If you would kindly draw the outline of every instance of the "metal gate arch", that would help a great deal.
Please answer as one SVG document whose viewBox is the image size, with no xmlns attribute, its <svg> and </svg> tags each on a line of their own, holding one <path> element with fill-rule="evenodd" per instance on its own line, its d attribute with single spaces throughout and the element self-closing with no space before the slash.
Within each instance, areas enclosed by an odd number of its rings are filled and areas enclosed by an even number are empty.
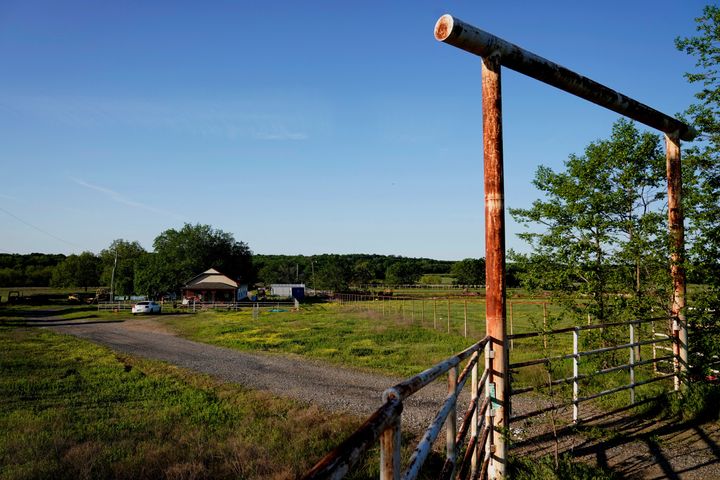
<svg viewBox="0 0 720 480">
<path fill-rule="evenodd" d="M 672 335 L 675 389 L 680 387 L 681 374 L 687 368 L 687 328 L 685 316 L 686 281 L 684 267 L 684 223 L 681 205 L 682 186 L 680 142 L 693 140 L 697 134 L 691 126 L 601 84 L 447 14 L 439 18 L 434 29 L 435 38 L 439 41 L 459 48 L 482 58 L 482 89 L 485 207 L 486 273 L 486 337 L 465 351 L 386 391 L 384 405 L 352 436 L 318 463 L 304 478 L 342 478 L 365 450 L 380 440 L 381 446 L 380 476 L 382 480 L 399 479 L 402 472 L 399 455 L 400 419 L 402 408 L 403 388 L 413 384 L 412 393 L 443 373 L 448 372 L 448 400 L 429 430 L 436 439 L 439 419 L 448 419 L 448 460 L 451 464 L 449 476 L 466 473 L 497 479 L 505 478 L 507 457 L 505 437 L 510 418 L 509 352 L 506 319 L 504 184 L 503 166 L 501 68 L 506 67 L 661 131 L 665 134 L 668 199 L 668 225 L 671 242 L 670 271 L 673 284 L 673 294 L 670 308 L 672 323 Z M 458 362 L 471 355 L 475 366 L 473 373 L 473 394 L 477 400 L 478 386 L 485 383 L 485 400 L 481 408 L 476 399 L 473 416 L 485 415 L 483 434 L 476 428 L 480 420 L 473 420 L 470 444 L 473 450 L 473 469 L 455 471 L 455 434 L 454 419 L 447 415 L 458 395 Z M 480 353 L 484 349 L 486 369 L 478 382 L 476 371 Z M 414 479 L 420 467 L 412 461 L 403 478 Z M 630 324 L 630 343 L 617 348 L 632 348 L 636 345 Z M 576 367 L 573 378 L 577 381 L 578 373 Z M 460 378 L 467 379 L 467 369 Z M 486 456 L 478 458 L 480 451 Z"/>
</svg>

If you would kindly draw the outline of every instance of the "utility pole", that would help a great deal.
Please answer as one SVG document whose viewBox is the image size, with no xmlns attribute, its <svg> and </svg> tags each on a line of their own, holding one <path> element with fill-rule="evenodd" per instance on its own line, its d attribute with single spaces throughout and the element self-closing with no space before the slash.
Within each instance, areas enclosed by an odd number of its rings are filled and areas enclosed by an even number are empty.
<svg viewBox="0 0 720 480">
<path fill-rule="evenodd" d="M 117 263 L 118 257 L 118 251 L 117 246 L 116 244 L 115 250 L 115 254 L 114 263 L 111 275 L 110 296 L 110 302 L 114 302 L 114 280 Z"/>
</svg>

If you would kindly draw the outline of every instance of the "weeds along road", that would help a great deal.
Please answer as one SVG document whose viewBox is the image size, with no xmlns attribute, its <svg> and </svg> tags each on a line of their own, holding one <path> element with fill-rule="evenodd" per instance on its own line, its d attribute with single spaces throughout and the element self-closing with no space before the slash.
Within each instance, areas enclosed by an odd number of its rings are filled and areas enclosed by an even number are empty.
<svg viewBox="0 0 720 480">
<path fill-rule="evenodd" d="M 316 404 L 333 411 L 345 412 L 365 417 L 381 406 L 382 391 L 404 379 L 366 373 L 298 356 L 248 353 L 188 340 L 175 335 L 151 318 L 113 322 L 64 322 L 60 325 L 49 327 L 56 332 L 70 334 L 108 347 L 116 351 L 163 361 L 255 389 L 268 391 L 280 396 L 295 398 L 301 401 Z M 447 394 L 447 386 L 436 381 L 407 400 L 403 415 L 404 427 L 417 431 L 430 423 Z"/>
</svg>

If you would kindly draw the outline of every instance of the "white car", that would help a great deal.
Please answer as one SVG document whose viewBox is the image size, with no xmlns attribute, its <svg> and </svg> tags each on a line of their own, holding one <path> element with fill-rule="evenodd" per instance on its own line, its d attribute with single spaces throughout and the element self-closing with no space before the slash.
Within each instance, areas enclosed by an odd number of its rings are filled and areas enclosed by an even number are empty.
<svg viewBox="0 0 720 480">
<path fill-rule="evenodd" d="M 147 314 L 157 313 L 161 313 L 161 305 L 160 305 L 153 301 L 142 301 L 132 306 L 132 314 L 149 313 Z"/>
</svg>

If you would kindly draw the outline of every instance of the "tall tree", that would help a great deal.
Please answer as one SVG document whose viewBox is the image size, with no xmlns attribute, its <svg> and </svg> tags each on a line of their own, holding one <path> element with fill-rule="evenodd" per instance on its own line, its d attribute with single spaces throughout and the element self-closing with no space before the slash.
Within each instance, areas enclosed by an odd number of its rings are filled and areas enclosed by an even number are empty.
<svg viewBox="0 0 720 480">
<path fill-rule="evenodd" d="M 100 274 L 100 260 L 93 252 L 84 252 L 79 255 L 71 255 L 55 267 L 51 281 L 51 286 L 62 287 L 75 287 L 82 288 L 86 291 L 91 286 L 98 286 Z"/>
<path fill-rule="evenodd" d="M 465 259 L 454 263 L 451 269 L 452 276 L 454 275 L 456 283 L 462 285 L 483 285 L 485 282 L 485 259 L 481 259 L 467 258 Z"/>
<path fill-rule="evenodd" d="M 195 224 L 197 225 L 185 224 L 180 230 L 169 229 L 161 233 L 154 241 L 154 253 L 140 263 L 141 271 L 137 272 L 135 285 L 137 293 L 144 293 L 154 295 L 166 292 L 177 292 L 188 279 L 210 268 L 214 268 L 233 279 L 245 283 L 252 283 L 255 278 L 252 262 L 252 253 L 246 243 L 236 240 L 231 234 L 207 225 Z"/>
<path fill-rule="evenodd" d="M 683 173 L 687 186 L 684 206 L 688 223 L 687 236 L 689 247 L 689 275 L 695 282 L 703 284 L 708 288 L 698 289 L 690 298 L 694 308 L 687 315 L 691 328 L 700 334 L 692 336 L 690 344 L 690 364 L 698 369 L 709 368 L 708 359 L 720 355 L 720 6 L 708 4 L 696 21 L 697 36 L 676 39 L 676 47 L 696 58 L 696 70 L 685 74 L 688 81 L 698 87 L 695 103 L 689 107 L 686 113 L 699 133 L 699 137 L 691 148 L 685 149 L 683 161 L 686 166 Z"/>
<path fill-rule="evenodd" d="M 530 209 L 511 209 L 510 214 L 522 224 L 539 226 L 541 230 L 520 234 L 521 238 L 529 242 L 534 251 L 528 256 L 514 254 L 510 257 L 520 268 L 525 286 L 549 290 L 555 293 L 568 309 L 583 315 L 588 314 L 601 323 L 628 314 L 627 296 L 618 294 L 634 294 L 636 310 L 648 310 L 651 302 L 664 306 L 667 285 L 665 236 L 660 208 L 662 203 L 663 159 L 658 136 L 646 133 L 640 133 L 631 122 L 620 120 L 614 125 L 609 139 L 592 142 L 581 156 L 571 155 L 565 163 L 565 170 L 558 173 L 545 166 L 538 167 L 533 183 L 544 195 L 544 199 L 536 200 Z M 587 298 L 589 302 L 577 302 L 578 295 Z"/>
<path fill-rule="evenodd" d="M 113 241 L 109 247 L 101 251 L 99 256 L 102 264 L 102 272 L 100 278 L 101 283 L 110 287 L 115 294 L 124 295 L 131 295 L 134 291 L 134 282 L 136 265 L 139 259 L 147 253 L 143 247 L 136 241 L 131 242 L 122 239 L 118 239 Z M 110 284 L 114 279 L 114 286 Z"/>
</svg>

